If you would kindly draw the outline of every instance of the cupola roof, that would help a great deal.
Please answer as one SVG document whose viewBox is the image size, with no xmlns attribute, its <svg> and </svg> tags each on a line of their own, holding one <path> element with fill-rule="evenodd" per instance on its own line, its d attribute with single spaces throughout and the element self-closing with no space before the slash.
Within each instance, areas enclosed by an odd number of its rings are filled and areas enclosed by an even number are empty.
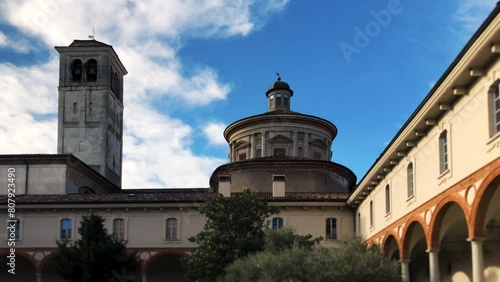
<svg viewBox="0 0 500 282">
<path fill-rule="evenodd" d="M 293 92 L 290 87 L 289 84 L 283 81 L 281 81 L 281 78 L 278 74 L 278 80 L 271 84 L 267 92 L 266 91 L 266 96 L 271 92 L 275 90 L 286 90 L 290 92 L 290 96 L 294 95 L 293 94 Z"/>
</svg>

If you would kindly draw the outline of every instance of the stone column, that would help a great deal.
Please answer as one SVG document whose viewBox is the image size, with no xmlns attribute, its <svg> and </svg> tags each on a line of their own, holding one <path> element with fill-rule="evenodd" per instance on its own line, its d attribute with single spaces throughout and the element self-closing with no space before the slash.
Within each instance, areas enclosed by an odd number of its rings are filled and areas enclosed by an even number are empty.
<svg viewBox="0 0 500 282">
<path fill-rule="evenodd" d="M 147 282 L 147 273 L 143 272 L 145 273 L 141 273 L 142 277 L 142 282 Z"/>
<path fill-rule="evenodd" d="M 427 251 L 429 255 L 429 266 L 430 278 L 430 282 L 439 282 L 440 280 L 439 258 L 438 254 L 440 250 L 436 249 L 429 249 L 431 250 L 427 250 Z"/>
<path fill-rule="evenodd" d="M 410 260 L 408 259 L 402 259 L 400 260 L 401 268 L 401 276 L 402 282 L 410 282 L 410 277 L 409 264 Z"/>
<path fill-rule="evenodd" d="M 484 280 L 484 265 L 483 248 L 483 244 L 484 238 L 468 238 L 470 239 L 466 239 L 471 243 L 472 261 L 472 281 L 475 282 L 483 282 Z"/>
<path fill-rule="evenodd" d="M 42 273 L 36 273 L 36 282 L 42 282 Z"/>
</svg>

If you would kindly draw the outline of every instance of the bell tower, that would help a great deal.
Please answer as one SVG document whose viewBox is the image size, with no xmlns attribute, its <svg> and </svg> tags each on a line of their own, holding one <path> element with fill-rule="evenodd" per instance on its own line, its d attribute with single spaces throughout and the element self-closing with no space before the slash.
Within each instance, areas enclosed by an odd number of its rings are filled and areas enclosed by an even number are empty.
<svg viewBox="0 0 500 282">
<path fill-rule="evenodd" d="M 94 40 L 76 40 L 68 46 L 59 46 L 54 48 L 59 52 L 60 56 L 58 119 L 58 154 L 73 154 L 117 186 L 121 188 L 123 129 L 123 76 L 127 74 L 127 71 L 110 45 Z"/>
</svg>

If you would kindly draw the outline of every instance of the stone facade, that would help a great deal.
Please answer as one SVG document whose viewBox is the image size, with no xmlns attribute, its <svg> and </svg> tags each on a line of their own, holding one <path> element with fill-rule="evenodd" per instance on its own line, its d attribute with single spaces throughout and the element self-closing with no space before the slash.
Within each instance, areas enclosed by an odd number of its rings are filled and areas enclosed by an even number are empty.
<svg viewBox="0 0 500 282">
<path fill-rule="evenodd" d="M 67 47 L 55 47 L 60 54 L 60 72 L 59 85 L 58 154 L 73 154 L 107 178 L 117 186 L 121 187 L 123 119 L 123 77 L 127 72 L 111 46 L 97 41 L 77 40 Z"/>
</svg>

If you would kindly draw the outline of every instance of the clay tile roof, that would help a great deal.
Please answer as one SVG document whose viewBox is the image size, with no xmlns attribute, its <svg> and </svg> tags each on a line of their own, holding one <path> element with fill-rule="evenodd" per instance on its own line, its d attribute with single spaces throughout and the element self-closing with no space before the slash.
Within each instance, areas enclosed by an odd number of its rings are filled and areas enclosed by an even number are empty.
<svg viewBox="0 0 500 282">
<path fill-rule="evenodd" d="M 16 196 L 16 204 L 38 204 L 42 205 L 47 204 L 88 204 L 121 203 L 196 203 L 208 201 L 216 197 L 216 194 L 212 193 L 202 192 L 191 193 L 187 192 L 182 193 L 174 192 L 176 193 L 165 192 L 161 193 L 120 193 L 98 194 L 73 194 L 51 195 L 20 195 Z M 7 200 L 7 196 L 3 195 L 0 198 L 0 204 L 6 204 Z"/>
<path fill-rule="evenodd" d="M 20 195 L 16 196 L 16 204 L 23 204 L 27 205 L 32 204 L 42 205 L 55 204 L 106 204 L 135 203 L 203 203 L 215 199 L 218 194 L 210 192 L 187 191 L 185 192 L 159 192 L 137 193 L 121 193 L 99 194 L 83 194 L 39 195 Z M 350 193 L 322 193 L 300 192 L 293 192 L 291 193 L 286 193 L 284 197 L 279 197 L 273 198 L 271 193 L 257 193 L 257 196 L 270 202 L 345 202 Z M 5 195 L 0 195 L 0 205 L 6 205 L 8 197 Z M 233 193 L 232 196 L 236 197 L 243 193 Z"/>
<path fill-rule="evenodd" d="M 285 197 L 273 197 L 271 193 L 256 193 L 259 198 L 264 199 L 270 202 L 342 202 L 346 201 L 350 194 L 351 193 L 326 193 L 304 192 L 288 192 L 290 193 L 285 193 Z M 231 194 L 235 197 L 243 193 L 235 193 Z"/>
</svg>

